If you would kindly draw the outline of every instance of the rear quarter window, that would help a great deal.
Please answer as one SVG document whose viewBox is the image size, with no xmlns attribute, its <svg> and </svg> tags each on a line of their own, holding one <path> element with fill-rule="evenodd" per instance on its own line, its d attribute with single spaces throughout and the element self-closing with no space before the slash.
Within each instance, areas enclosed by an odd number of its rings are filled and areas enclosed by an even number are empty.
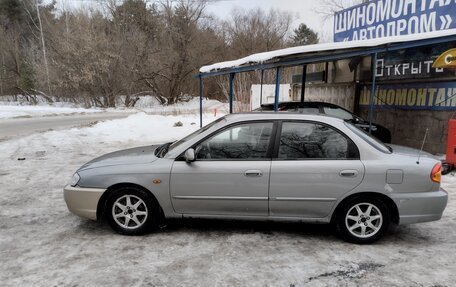
<svg viewBox="0 0 456 287">
<path fill-rule="evenodd" d="M 390 148 L 376 138 L 366 132 L 360 128 L 350 123 L 346 122 L 345 121 L 345 125 L 363 140 L 376 149 L 384 153 L 391 154 L 392 152 Z"/>
</svg>

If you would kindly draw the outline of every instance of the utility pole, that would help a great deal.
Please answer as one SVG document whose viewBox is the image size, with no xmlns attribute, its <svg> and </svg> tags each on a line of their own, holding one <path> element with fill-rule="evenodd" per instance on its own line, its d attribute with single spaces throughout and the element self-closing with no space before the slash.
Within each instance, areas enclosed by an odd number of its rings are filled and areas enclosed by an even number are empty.
<svg viewBox="0 0 456 287">
<path fill-rule="evenodd" d="M 39 24 L 40 33 L 42 45 L 43 52 L 43 56 L 45 67 L 47 79 L 47 84 L 48 88 L 49 96 L 51 96 L 51 92 L 50 81 L 49 71 L 46 53 L 46 49 L 43 31 L 42 23 L 39 9 L 39 5 L 38 0 L 35 0 L 36 8 L 37 12 L 37 16 Z"/>
</svg>

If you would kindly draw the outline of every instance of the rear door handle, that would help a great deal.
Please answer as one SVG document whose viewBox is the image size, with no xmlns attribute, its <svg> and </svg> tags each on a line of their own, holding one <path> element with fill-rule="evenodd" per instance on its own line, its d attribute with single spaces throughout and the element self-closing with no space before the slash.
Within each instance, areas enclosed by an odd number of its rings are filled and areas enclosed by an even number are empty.
<svg viewBox="0 0 456 287">
<path fill-rule="evenodd" d="M 246 171 L 245 171 L 244 175 L 247 177 L 261 177 L 263 174 L 261 170 L 248 170 Z"/>
<path fill-rule="evenodd" d="M 339 173 L 339 175 L 342 177 L 356 177 L 358 175 L 358 171 L 356 170 L 344 170 Z"/>
</svg>

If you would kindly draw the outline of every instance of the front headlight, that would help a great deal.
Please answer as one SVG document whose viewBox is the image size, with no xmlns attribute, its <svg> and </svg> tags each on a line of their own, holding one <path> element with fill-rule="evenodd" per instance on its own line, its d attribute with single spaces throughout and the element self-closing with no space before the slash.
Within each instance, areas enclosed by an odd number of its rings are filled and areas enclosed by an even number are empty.
<svg viewBox="0 0 456 287">
<path fill-rule="evenodd" d="M 69 185 L 73 187 L 77 185 L 80 179 L 80 177 L 78 173 L 75 173 L 72 177 L 69 183 Z"/>
</svg>

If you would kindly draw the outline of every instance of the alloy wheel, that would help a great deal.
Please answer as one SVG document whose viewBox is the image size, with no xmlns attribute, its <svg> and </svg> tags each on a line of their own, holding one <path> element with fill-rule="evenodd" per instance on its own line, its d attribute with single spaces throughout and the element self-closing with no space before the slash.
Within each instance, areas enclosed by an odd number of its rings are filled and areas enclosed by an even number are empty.
<svg viewBox="0 0 456 287">
<path fill-rule="evenodd" d="M 112 207 L 112 216 L 115 222 L 121 227 L 127 229 L 136 229 L 142 226 L 146 221 L 148 216 L 148 212 L 146 204 L 142 199 L 136 196 L 132 195 L 124 195 L 115 201 Z"/>
<path fill-rule="evenodd" d="M 379 232 L 382 226 L 383 222 L 383 215 L 378 207 L 371 203 L 359 203 L 350 208 L 345 217 L 345 223 L 348 231 L 354 236 L 360 238 L 368 238 L 373 236 Z"/>
</svg>

